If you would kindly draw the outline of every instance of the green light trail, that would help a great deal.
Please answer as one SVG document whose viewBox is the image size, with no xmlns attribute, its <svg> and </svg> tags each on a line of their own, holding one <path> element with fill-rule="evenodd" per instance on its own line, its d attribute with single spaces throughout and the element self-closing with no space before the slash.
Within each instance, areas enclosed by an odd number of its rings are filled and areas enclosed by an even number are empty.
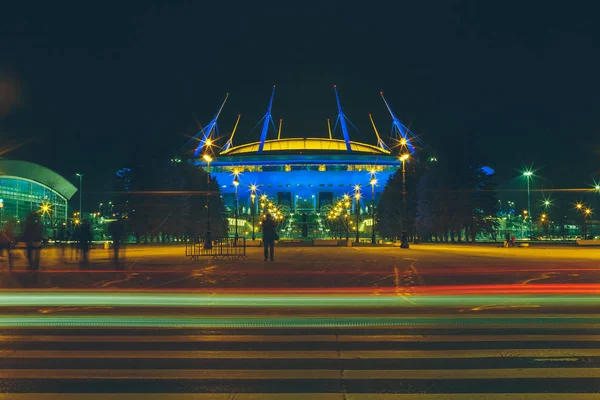
<svg viewBox="0 0 600 400">
<path fill-rule="evenodd" d="M 600 295 L 558 295 L 554 294 L 544 295 L 438 295 L 416 296 L 386 295 L 301 295 L 221 294 L 209 295 L 205 294 L 149 293 L 123 293 L 107 292 L 103 293 L 69 292 L 33 292 L 20 293 L 0 293 L 0 307 L 190 307 L 213 308 L 246 308 L 269 307 L 285 308 L 306 307 L 316 308 L 333 307 L 348 307 L 352 308 L 383 307 L 391 308 L 402 307 L 449 307 L 524 306 L 589 306 L 600 307 Z"/>
<path fill-rule="evenodd" d="M 388 317 L 275 317 L 195 318 L 176 317 L 110 316 L 56 316 L 38 315 L 36 316 L 10 316 L 0 318 L 0 328 L 31 327 L 66 327 L 149 328 L 210 328 L 214 329 L 241 328 L 344 328 L 377 327 L 470 326 L 545 325 L 555 325 L 563 327 L 569 325 L 595 325 L 600 324 L 600 317 L 499 317 Z"/>
</svg>

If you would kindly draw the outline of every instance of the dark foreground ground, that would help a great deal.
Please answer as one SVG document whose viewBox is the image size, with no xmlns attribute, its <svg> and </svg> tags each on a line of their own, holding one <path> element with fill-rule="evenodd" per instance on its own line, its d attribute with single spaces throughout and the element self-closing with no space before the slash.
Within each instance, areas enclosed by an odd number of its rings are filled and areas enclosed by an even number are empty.
<svg viewBox="0 0 600 400">
<path fill-rule="evenodd" d="M 93 251 L 89 270 L 81 271 L 76 260 L 55 250 L 44 250 L 40 272 L 26 272 L 24 255 L 18 253 L 14 271 L 0 271 L 0 399 L 126 399 L 327 399 L 490 399 L 596 399 L 600 397 L 600 249 L 567 247 L 502 249 L 491 246 L 460 246 L 416 245 L 407 250 L 396 248 L 338 248 L 298 247 L 278 248 L 275 262 L 264 263 L 259 249 L 249 249 L 246 260 L 205 260 L 191 263 L 180 246 L 128 248 L 122 271 L 115 271 L 105 250 Z"/>
<path fill-rule="evenodd" d="M 59 329 L 5 329 L 0 332 L 0 390 L 2 399 L 285 399 L 528 399 L 597 399 L 600 391 L 600 325 L 595 321 L 580 321 L 575 325 L 541 326 L 531 320 L 525 324 L 500 326 L 494 325 L 412 326 L 381 328 L 168 329 L 63 328 Z"/>
</svg>

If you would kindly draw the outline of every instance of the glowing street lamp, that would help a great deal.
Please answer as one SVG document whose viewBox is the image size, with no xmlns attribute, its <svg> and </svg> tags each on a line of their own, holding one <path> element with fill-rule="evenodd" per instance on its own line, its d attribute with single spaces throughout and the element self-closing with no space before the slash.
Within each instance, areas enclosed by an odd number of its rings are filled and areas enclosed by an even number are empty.
<svg viewBox="0 0 600 400">
<path fill-rule="evenodd" d="M 374 171 L 371 172 L 370 184 L 372 187 L 372 194 L 371 215 L 371 224 L 372 228 L 371 241 L 372 244 L 375 244 L 376 240 L 375 235 L 375 214 L 374 210 L 375 204 L 375 191 L 374 189 L 377 182 Z"/>
<path fill-rule="evenodd" d="M 78 173 L 75 175 L 79 177 L 79 214 L 82 215 L 82 198 L 83 194 L 82 189 L 82 182 L 83 174 L 79 173 Z"/>
<path fill-rule="evenodd" d="M 407 153 L 403 153 L 405 154 L 400 155 L 399 159 L 402 163 L 402 191 L 403 213 L 403 231 L 401 237 L 402 241 L 401 242 L 401 248 L 409 248 L 408 238 L 407 237 L 407 221 L 408 215 L 407 211 L 406 190 L 406 178 L 405 163 L 409 159 L 410 155 Z"/>
<path fill-rule="evenodd" d="M 206 199 L 207 219 L 206 228 L 206 232 L 205 239 L 204 248 L 208 250 L 212 249 L 211 227 L 210 220 L 210 208 L 209 195 L 208 193 L 210 189 L 210 164 L 213 160 L 211 156 L 205 153 L 202 157 L 207 163 L 207 178 Z M 206 139 L 206 145 L 210 147 L 210 139 Z"/>
<path fill-rule="evenodd" d="M 252 225 L 252 240 L 255 240 L 255 206 L 256 192 L 257 188 L 255 184 L 250 186 L 251 192 L 251 203 L 252 209 L 251 207 Z"/>
<path fill-rule="evenodd" d="M 530 204 L 531 206 L 530 197 L 530 180 L 534 173 L 530 170 L 526 170 L 521 174 L 526 178 L 527 184 L 527 214 L 531 216 L 531 210 Z M 531 234 L 531 229 L 532 231 L 531 224 L 531 217 L 529 220 L 529 234 Z"/>
<path fill-rule="evenodd" d="M 356 217 L 356 243 L 359 243 L 359 232 L 358 228 L 359 224 L 359 218 L 360 198 L 361 198 L 360 185 L 355 185 L 355 192 L 354 196 L 356 201 L 356 207 L 355 211 Z"/>
<path fill-rule="evenodd" d="M 584 234 L 583 238 L 586 239 L 587 237 L 587 220 L 592 214 L 592 209 L 588 207 L 584 211 L 583 209 L 584 219 Z"/>
<path fill-rule="evenodd" d="M 234 177 L 233 183 L 235 187 L 235 243 L 237 243 L 238 237 L 238 187 L 240 182 L 239 181 L 237 173 Z"/>
</svg>

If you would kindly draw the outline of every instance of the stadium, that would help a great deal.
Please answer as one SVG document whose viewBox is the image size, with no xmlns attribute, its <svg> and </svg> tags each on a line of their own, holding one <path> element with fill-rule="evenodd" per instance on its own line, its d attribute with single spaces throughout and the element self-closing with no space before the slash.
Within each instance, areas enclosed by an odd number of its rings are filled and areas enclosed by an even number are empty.
<svg viewBox="0 0 600 400">
<path fill-rule="evenodd" d="M 374 134 L 374 144 L 363 143 L 351 140 L 348 127 L 351 123 L 343 112 L 337 88 L 333 87 L 339 115 L 332 128 L 330 123 L 329 137 L 281 138 L 281 122 L 276 130 L 271 113 L 275 91 L 273 89 L 266 113 L 259 123 L 263 126 L 257 142 L 233 145 L 237 122 L 231 135 L 223 146 L 217 146 L 217 120 L 225 104 L 227 97 L 212 121 L 193 138 L 198 142 L 194 152 L 193 164 L 209 169 L 211 176 L 218 180 L 224 202 L 230 213 L 230 234 L 242 236 L 251 237 L 253 232 L 259 232 L 260 216 L 269 211 L 279 219 L 279 237 L 288 239 L 301 238 L 323 239 L 346 235 L 355 236 L 357 224 L 360 237 L 370 238 L 374 229 L 373 218 L 378 200 L 390 175 L 396 172 L 402 164 L 399 155 L 405 153 L 409 155 L 414 152 L 413 142 L 419 139 L 398 119 L 381 93 L 382 98 L 391 116 L 392 122 L 392 134 L 387 144 L 382 138 L 371 118 Z M 337 127 L 341 132 L 341 138 L 334 138 Z M 269 129 L 276 138 L 268 139 Z"/>
</svg>

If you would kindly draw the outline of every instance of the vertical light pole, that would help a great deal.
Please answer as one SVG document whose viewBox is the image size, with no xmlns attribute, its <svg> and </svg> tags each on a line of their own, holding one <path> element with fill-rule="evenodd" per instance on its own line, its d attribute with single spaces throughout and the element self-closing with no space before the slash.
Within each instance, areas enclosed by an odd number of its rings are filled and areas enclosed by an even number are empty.
<svg viewBox="0 0 600 400">
<path fill-rule="evenodd" d="M 238 235 L 238 189 L 239 183 L 238 174 L 235 174 L 234 178 L 233 183 L 235 187 L 235 242 L 237 245 Z"/>
<path fill-rule="evenodd" d="M 360 200 L 361 196 L 360 189 L 360 185 L 356 185 L 355 188 L 355 195 L 354 195 L 356 202 L 355 212 L 356 216 L 356 227 L 355 225 L 356 233 L 356 243 L 359 243 L 359 220 Z"/>
<path fill-rule="evenodd" d="M 82 182 L 83 174 L 78 173 L 76 174 L 79 178 L 79 217 L 80 219 L 83 217 L 82 214 L 82 194 L 83 196 L 82 189 Z"/>
<path fill-rule="evenodd" d="M 207 154 L 203 154 L 203 158 L 207 163 L 207 178 L 206 199 L 207 219 L 206 228 L 206 232 L 205 239 L 204 248 L 208 250 L 212 249 L 211 227 L 210 220 L 210 204 L 209 200 L 210 182 L 210 162 L 212 161 L 212 157 Z"/>
<path fill-rule="evenodd" d="M 592 212 L 593 211 L 589 208 L 586 208 L 583 213 L 584 213 L 584 230 L 583 239 L 586 240 L 587 238 L 587 219 L 591 216 Z"/>
<path fill-rule="evenodd" d="M 530 198 L 530 180 L 533 174 L 533 172 L 529 170 L 527 170 L 523 172 L 523 176 L 525 176 L 527 183 L 527 205 L 528 225 L 529 231 L 528 235 L 529 237 L 532 233 L 532 216 L 530 206 L 531 203 Z"/>
<path fill-rule="evenodd" d="M 597 207 L 598 207 L 597 210 L 600 209 L 600 183 L 594 183 L 594 192 L 599 196 L 596 198 L 597 204 L 598 202 Z M 592 236 L 594 233 L 594 231 L 592 227 Z"/>
<path fill-rule="evenodd" d="M 374 189 L 377 182 L 374 171 L 372 171 L 371 174 L 370 183 L 372 187 L 371 217 L 372 225 L 371 243 L 374 244 L 376 243 L 375 230 L 375 213 L 374 209 L 375 205 L 375 189 Z"/>
<path fill-rule="evenodd" d="M 252 238 L 253 242 L 256 239 L 255 234 L 255 209 L 256 191 L 257 187 L 255 185 L 251 185 L 251 203 L 252 209 L 251 207 L 252 225 Z"/>
<path fill-rule="evenodd" d="M 407 222 L 408 216 L 407 210 L 406 191 L 406 179 L 405 162 L 409 159 L 410 155 L 407 153 L 400 155 L 399 159 L 402 163 L 402 191 L 403 213 L 403 231 L 401 235 L 401 248 L 409 248 L 407 233 L 408 226 Z"/>
</svg>

